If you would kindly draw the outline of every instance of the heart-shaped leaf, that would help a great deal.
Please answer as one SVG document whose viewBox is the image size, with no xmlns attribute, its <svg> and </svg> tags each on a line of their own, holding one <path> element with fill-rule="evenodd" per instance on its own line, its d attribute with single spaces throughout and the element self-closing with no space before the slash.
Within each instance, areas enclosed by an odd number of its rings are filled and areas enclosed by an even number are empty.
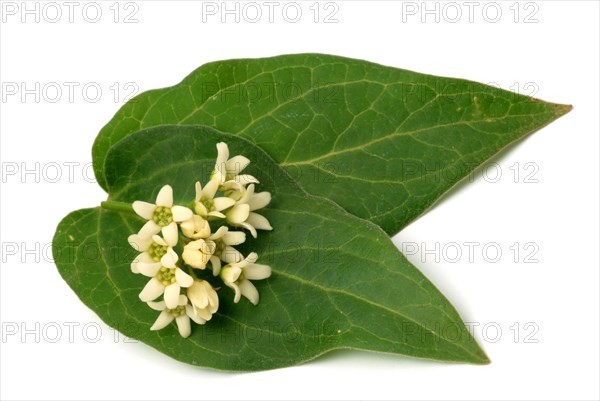
<svg viewBox="0 0 600 401">
<path fill-rule="evenodd" d="M 258 370 L 294 365 L 314 358 L 332 349 L 351 348 L 401 354 L 447 361 L 487 363 L 487 358 L 466 329 L 457 312 L 438 290 L 397 250 L 384 231 L 374 224 L 351 215 L 329 200 L 309 195 L 263 151 L 240 137 L 221 133 L 207 127 L 163 126 L 139 132 L 123 139 L 108 151 L 105 167 L 106 184 L 112 200 L 131 202 L 135 200 L 153 200 L 162 184 L 170 184 L 174 189 L 175 201 L 182 204 L 193 199 L 194 181 L 206 179 L 214 164 L 215 143 L 226 141 L 234 154 L 243 154 L 253 161 L 247 172 L 261 178 L 261 189 L 272 192 L 272 202 L 263 212 L 275 229 L 243 244 L 260 253 L 259 262 L 271 265 L 274 273 L 269 279 L 256 283 L 261 297 L 259 305 L 254 306 L 245 300 L 233 305 L 233 293 L 223 287 L 219 312 L 205 325 L 195 327 L 189 339 L 181 338 L 174 326 L 155 333 L 149 330 L 157 314 L 137 298 L 147 279 L 131 273 L 129 265 L 136 253 L 127 242 L 127 236 L 140 228 L 144 221 L 131 214 L 97 208 L 80 210 L 70 214 L 58 225 L 53 244 L 53 254 L 60 273 L 85 304 L 96 312 L 108 325 L 177 359 L 191 364 L 227 370 Z"/>
<path fill-rule="evenodd" d="M 537 130 L 569 111 L 571 106 L 550 103 L 471 81 L 432 76 L 342 57 L 314 54 L 300 54 L 261 59 L 226 60 L 203 65 L 174 87 L 145 92 L 124 105 L 98 135 L 93 150 L 94 168 L 99 185 L 108 190 L 104 167 L 107 153 L 111 146 L 139 129 L 165 124 L 200 124 L 243 136 L 262 148 L 294 177 L 309 193 L 329 198 L 353 214 L 376 223 L 389 234 L 395 234 L 433 205 L 444 193 L 484 162 L 513 142 Z"/>
</svg>

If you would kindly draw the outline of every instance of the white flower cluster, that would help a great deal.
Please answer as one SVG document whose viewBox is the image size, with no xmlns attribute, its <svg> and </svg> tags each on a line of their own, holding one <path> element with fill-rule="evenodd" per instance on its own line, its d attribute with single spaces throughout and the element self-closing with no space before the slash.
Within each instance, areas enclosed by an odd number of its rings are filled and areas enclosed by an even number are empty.
<svg viewBox="0 0 600 401">
<path fill-rule="evenodd" d="M 147 221 L 138 233 L 129 237 L 129 243 L 140 253 L 131 264 L 131 272 L 151 278 L 138 296 L 153 309 L 161 312 L 151 330 L 160 330 L 175 320 L 181 336 L 188 337 L 191 333 L 190 319 L 199 324 L 205 324 L 219 308 L 218 287 L 214 288 L 208 279 L 217 277 L 234 291 L 234 302 L 238 303 L 242 295 L 255 305 L 259 302 L 259 293 L 251 281 L 268 278 L 271 274 L 271 267 L 256 263 L 258 256 L 254 251 L 245 257 L 233 247 L 246 241 L 246 232 L 230 230 L 237 227 L 247 229 L 255 239 L 259 230 L 273 230 L 266 218 L 255 211 L 268 205 L 271 199 L 270 192 L 255 193 L 255 184 L 259 182 L 254 176 L 239 173 L 251 162 L 246 157 L 238 155 L 230 159 L 228 145 L 219 142 L 217 161 L 208 183 L 204 187 L 197 181 L 195 201 L 189 207 L 173 205 L 173 189 L 168 185 L 163 186 L 157 196 L 155 204 L 135 200 L 132 206 L 135 212 Z M 213 275 L 206 273 L 208 266 Z M 163 301 L 155 301 L 163 295 Z M 199 278 L 203 273 L 205 279 Z"/>
</svg>

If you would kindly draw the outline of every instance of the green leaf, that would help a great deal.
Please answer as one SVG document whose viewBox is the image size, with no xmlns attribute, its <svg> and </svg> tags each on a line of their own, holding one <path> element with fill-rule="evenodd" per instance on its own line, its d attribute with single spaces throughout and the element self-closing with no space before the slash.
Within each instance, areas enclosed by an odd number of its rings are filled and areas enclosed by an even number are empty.
<svg viewBox="0 0 600 401">
<path fill-rule="evenodd" d="M 252 250 L 259 252 L 259 262 L 271 265 L 274 273 L 269 279 L 255 282 L 262 298 L 256 307 L 245 300 L 233 305 L 233 291 L 222 287 L 218 313 L 205 326 L 195 326 L 189 339 L 182 339 L 173 325 L 156 333 L 148 330 L 158 315 L 137 298 L 147 279 L 131 273 L 129 265 L 137 253 L 127 244 L 127 236 L 140 228 L 144 222 L 131 214 L 95 208 L 73 212 L 59 224 L 53 243 L 53 254 L 60 273 L 85 304 L 92 309 L 109 325 L 183 362 L 225 370 L 261 370 L 293 365 L 307 361 L 333 349 L 350 348 L 408 355 L 414 357 L 481 364 L 489 361 L 466 329 L 457 312 L 438 290 L 397 250 L 386 234 L 376 225 L 351 215 L 329 200 L 308 194 L 264 152 L 242 138 L 218 132 L 206 127 L 162 126 L 136 133 L 121 141 L 108 152 L 105 172 L 111 200 L 130 202 L 137 200 L 153 201 L 162 184 L 173 186 L 176 203 L 187 203 L 194 197 L 194 182 L 199 179 L 205 181 L 214 165 L 216 142 L 227 141 L 232 155 L 243 154 L 253 162 L 245 171 L 261 178 L 260 189 L 270 191 L 274 197 L 264 213 L 275 229 L 270 232 L 260 232 L 257 240 L 250 238 L 240 250 L 245 254 Z"/>
<path fill-rule="evenodd" d="M 108 190 L 104 165 L 108 149 L 125 137 L 143 128 L 166 124 L 207 125 L 222 131 L 239 134 L 261 147 L 293 176 L 309 193 L 329 198 L 353 214 L 376 223 L 391 235 L 399 231 L 428 209 L 447 191 L 476 168 L 511 143 L 539 129 L 569 111 L 571 106 L 554 104 L 466 80 L 437 77 L 379 65 L 364 61 L 320 54 L 299 54 L 260 59 L 226 60 L 203 65 L 174 87 L 145 92 L 125 104 L 99 134 L 93 147 L 93 160 L 97 181 Z"/>
</svg>

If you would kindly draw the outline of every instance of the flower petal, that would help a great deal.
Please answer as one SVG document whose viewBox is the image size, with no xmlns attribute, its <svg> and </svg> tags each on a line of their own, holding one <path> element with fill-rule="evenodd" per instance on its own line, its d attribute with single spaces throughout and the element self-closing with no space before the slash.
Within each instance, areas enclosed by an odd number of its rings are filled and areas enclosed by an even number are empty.
<svg viewBox="0 0 600 401">
<path fill-rule="evenodd" d="M 214 276 L 218 276 L 220 272 L 221 266 L 221 260 L 217 257 L 212 255 L 210 259 L 213 273 Z"/>
<path fill-rule="evenodd" d="M 195 208 L 194 209 L 196 214 L 204 218 L 206 218 L 208 214 L 208 211 L 204 204 L 200 202 L 196 202 L 195 204 Z"/>
<path fill-rule="evenodd" d="M 138 264 L 139 263 L 155 263 L 155 262 L 152 258 L 147 252 L 145 252 L 138 254 L 138 256 L 132 261 L 131 265 L 131 269 L 133 273 L 139 273 Z"/>
<path fill-rule="evenodd" d="M 226 226 L 222 226 L 218 228 L 217 231 L 210 236 L 209 235 L 208 239 L 213 240 L 218 239 L 224 236 L 228 231 L 228 227 Z"/>
<path fill-rule="evenodd" d="M 193 215 L 193 211 L 188 208 L 183 206 L 174 205 L 176 206 L 171 207 L 172 217 L 173 215 L 173 220 L 176 222 L 182 222 L 191 219 Z"/>
<path fill-rule="evenodd" d="M 243 192 L 243 196 L 238 200 L 238 204 L 245 203 L 247 204 L 248 202 L 254 194 L 254 190 L 255 186 L 256 185 L 252 184 L 248 186 L 248 188 L 244 191 Z"/>
<path fill-rule="evenodd" d="M 259 294 L 256 288 L 250 281 L 245 279 L 239 284 L 239 288 L 242 295 L 246 297 L 252 304 L 257 305 L 259 301 Z"/>
<path fill-rule="evenodd" d="M 161 263 L 152 261 L 153 262 L 138 262 L 137 265 L 137 270 L 142 274 L 147 277 L 155 277 L 158 272 L 161 266 Z"/>
<path fill-rule="evenodd" d="M 175 222 L 171 222 L 166 226 L 162 227 L 162 231 L 163 239 L 164 237 L 166 243 L 177 243 L 178 239 L 178 232 L 177 225 Z"/>
<path fill-rule="evenodd" d="M 235 181 L 241 183 L 239 184 L 245 185 L 257 183 L 261 182 L 253 176 L 246 174 L 242 174 L 244 175 L 239 175 L 235 177 L 234 178 Z"/>
<path fill-rule="evenodd" d="M 160 301 L 158 302 L 147 302 L 148 306 L 154 310 L 159 311 L 163 311 L 166 307 L 165 303 L 164 301 Z"/>
<path fill-rule="evenodd" d="M 213 199 L 218 189 L 221 182 L 221 178 L 220 174 L 215 174 L 209 181 L 206 185 L 202 191 L 202 197 L 208 199 Z"/>
<path fill-rule="evenodd" d="M 164 328 L 168 325 L 174 320 L 174 316 L 172 314 L 165 310 L 163 310 L 155 322 L 150 329 L 150 330 L 154 331 L 163 329 Z"/>
<path fill-rule="evenodd" d="M 191 249 L 193 248 L 184 247 L 183 254 L 182 252 L 182 257 L 186 264 L 193 267 L 193 268 L 200 269 L 204 270 L 206 266 L 203 259 L 202 254 L 199 250 Z"/>
<path fill-rule="evenodd" d="M 245 259 L 246 264 L 251 264 L 256 262 L 258 258 L 258 254 L 255 252 L 251 252 Z"/>
<path fill-rule="evenodd" d="M 201 283 L 203 282 L 198 281 L 193 284 L 187 291 L 188 296 L 192 305 L 196 308 L 205 308 L 208 304 L 209 301 L 206 287 Z"/>
<path fill-rule="evenodd" d="M 194 313 L 194 308 L 190 305 L 186 305 L 186 315 L 196 323 L 199 324 L 205 324 L 206 322 L 206 320 L 201 318 L 202 317 L 197 316 L 195 312 Z"/>
<path fill-rule="evenodd" d="M 200 239 L 189 242 L 187 245 L 185 245 L 184 249 L 190 249 L 199 250 L 204 248 L 205 246 L 205 240 L 203 239 Z"/>
<path fill-rule="evenodd" d="M 239 286 L 234 283 L 230 286 L 235 292 L 234 301 L 234 303 L 238 303 L 240 301 L 241 297 L 241 292 Z"/>
<path fill-rule="evenodd" d="M 249 205 L 245 204 L 238 204 L 231 208 L 226 215 L 227 217 L 227 221 L 234 224 L 240 224 L 248 218 L 250 211 Z"/>
<path fill-rule="evenodd" d="M 193 278 L 181 269 L 177 268 L 175 273 L 177 282 L 181 287 L 186 288 L 190 287 L 194 282 Z"/>
<path fill-rule="evenodd" d="M 166 246 L 168 245 L 164 239 L 158 235 L 153 235 L 151 238 L 153 242 L 154 242 L 162 246 Z"/>
<path fill-rule="evenodd" d="M 248 202 L 251 211 L 257 210 L 263 208 L 269 204 L 271 200 L 271 194 L 268 192 L 260 192 L 251 197 Z"/>
<path fill-rule="evenodd" d="M 238 245 L 244 243 L 246 239 L 246 235 L 244 232 L 240 231 L 227 231 L 223 236 L 223 240 L 226 245 Z"/>
<path fill-rule="evenodd" d="M 189 337 L 191 333 L 191 329 L 190 318 L 186 315 L 181 315 L 176 318 L 176 321 L 179 332 L 182 337 L 185 338 Z"/>
<path fill-rule="evenodd" d="M 228 175 L 232 175 L 236 176 L 237 175 L 250 164 L 250 160 L 242 155 L 238 155 L 233 157 L 226 162 L 226 168 Z"/>
<path fill-rule="evenodd" d="M 139 298 L 144 302 L 148 302 L 154 300 L 164 293 L 165 288 L 163 284 L 156 278 L 151 278 L 145 286 L 141 293 L 139 294 Z"/>
<path fill-rule="evenodd" d="M 195 311 L 196 315 L 203 319 L 207 321 L 211 320 L 212 316 L 212 313 L 207 309 L 200 309 L 196 308 Z"/>
<path fill-rule="evenodd" d="M 251 280 L 260 280 L 265 279 L 271 276 L 272 270 L 270 266 L 261 264 L 252 264 L 244 269 L 244 277 Z"/>
<path fill-rule="evenodd" d="M 137 251 L 139 252 L 143 252 L 147 250 L 150 246 L 154 240 L 150 237 L 143 237 L 138 234 L 133 234 L 128 237 L 128 241 L 131 246 Z"/>
<path fill-rule="evenodd" d="M 229 158 L 229 151 L 228 146 L 225 142 L 221 142 L 216 145 L 218 153 L 215 166 L 215 170 L 221 172 L 225 177 L 226 167 L 226 163 Z"/>
<path fill-rule="evenodd" d="M 191 219 L 188 220 L 181 223 L 180 226 L 185 236 L 192 239 L 207 238 L 211 233 L 211 228 L 208 221 L 204 219 L 198 215 L 193 215 Z"/>
<path fill-rule="evenodd" d="M 212 288 L 208 291 L 209 303 L 209 309 L 211 313 L 215 313 L 218 309 L 219 305 L 219 300 L 217 292 L 213 289 Z"/>
<path fill-rule="evenodd" d="M 240 193 L 244 192 L 245 188 L 239 183 L 232 180 L 230 180 L 223 183 L 220 188 L 221 192 Z M 231 193 L 226 196 L 231 197 Z M 237 199 L 239 200 L 239 196 Z"/>
<path fill-rule="evenodd" d="M 200 199 L 202 195 L 202 187 L 200 182 L 198 180 L 195 184 L 195 191 L 196 193 L 195 200 L 197 203 Z"/>
<path fill-rule="evenodd" d="M 214 209 L 217 211 L 221 211 L 233 206 L 236 203 L 234 199 L 229 198 L 225 197 L 218 197 L 220 198 L 215 198 L 213 201 Z"/>
<path fill-rule="evenodd" d="M 256 229 L 265 230 L 271 230 L 273 229 L 268 220 L 263 216 L 257 213 L 251 212 L 250 212 L 248 217 L 245 222 L 251 225 Z"/>
<path fill-rule="evenodd" d="M 164 294 L 164 300 L 167 308 L 172 309 L 177 308 L 178 304 L 180 292 L 180 285 L 176 282 L 165 287 Z"/>
<path fill-rule="evenodd" d="M 230 246 L 226 246 L 223 250 L 220 256 L 221 260 L 222 260 L 227 263 L 236 263 L 242 261 L 244 258 L 242 254 L 237 250 L 234 248 Z"/>
<path fill-rule="evenodd" d="M 171 208 L 173 205 L 173 190 L 171 186 L 169 185 L 164 185 L 159 192 L 156 199 L 156 206 L 161 206 Z"/>
<path fill-rule="evenodd" d="M 148 220 L 140 230 L 139 233 L 140 236 L 150 238 L 161 231 L 161 227 L 151 220 Z"/>
<path fill-rule="evenodd" d="M 226 218 L 226 217 L 223 213 L 216 211 L 212 211 L 207 214 L 207 217 L 212 217 L 222 219 Z"/>
<path fill-rule="evenodd" d="M 171 248 L 170 247 L 167 249 L 167 253 L 162 256 L 160 261 L 163 266 L 170 268 L 174 268 L 176 267 L 176 263 L 178 260 L 178 256 L 175 251 Z"/>
<path fill-rule="evenodd" d="M 201 250 L 206 257 L 205 258 L 205 263 L 207 263 L 209 259 L 210 256 L 215 253 L 216 248 L 216 244 L 214 241 L 210 240 L 206 240 L 204 245 Z"/>
<path fill-rule="evenodd" d="M 151 219 L 153 215 L 156 205 L 147 202 L 139 201 L 134 201 L 132 205 L 133 208 L 136 213 L 137 214 L 141 217 L 147 220 Z"/>
<path fill-rule="evenodd" d="M 240 226 L 249 230 L 253 238 L 257 238 L 257 232 L 255 228 L 252 225 L 245 222 L 244 223 L 240 223 Z"/>
<path fill-rule="evenodd" d="M 232 266 L 225 266 L 221 271 L 221 277 L 225 283 L 233 284 L 239 277 L 242 271 L 242 269 L 238 267 Z"/>
</svg>

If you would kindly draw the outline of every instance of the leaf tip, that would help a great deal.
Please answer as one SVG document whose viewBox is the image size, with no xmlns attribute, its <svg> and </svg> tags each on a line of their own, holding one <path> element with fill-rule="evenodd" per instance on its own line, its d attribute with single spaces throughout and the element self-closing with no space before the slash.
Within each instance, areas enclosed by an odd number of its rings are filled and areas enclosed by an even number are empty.
<svg viewBox="0 0 600 401">
<path fill-rule="evenodd" d="M 573 108 L 573 106 L 569 104 L 554 104 L 555 113 L 557 117 L 558 117 L 562 116 L 570 112 Z"/>
<path fill-rule="evenodd" d="M 472 357 L 470 361 L 472 364 L 479 365 L 489 365 L 491 362 L 490 358 L 487 355 L 483 350 L 482 348 L 478 346 L 477 351 L 470 355 L 472 356 Z"/>
<path fill-rule="evenodd" d="M 474 361 L 474 364 L 481 365 L 488 365 L 492 362 L 491 361 L 488 356 L 484 353 L 482 353 L 482 354 L 478 360 Z"/>
</svg>

